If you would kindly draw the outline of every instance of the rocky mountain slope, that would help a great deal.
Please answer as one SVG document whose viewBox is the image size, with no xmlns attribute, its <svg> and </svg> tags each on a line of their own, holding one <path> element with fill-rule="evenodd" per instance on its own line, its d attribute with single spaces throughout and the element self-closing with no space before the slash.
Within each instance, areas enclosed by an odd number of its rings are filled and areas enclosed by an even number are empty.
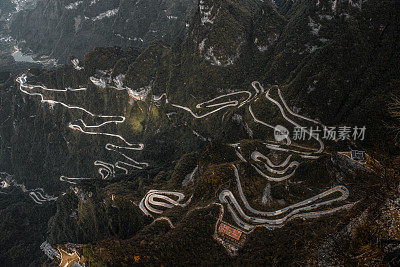
<svg viewBox="0 0 400 267">
<path fill-rule="evenodd" d="M 81 57 L 95 46 L 145 46 L 155 40 L 162 40 L 167 43 L 171 43 L 185 32 L 187 22 L 195 10 L 195 1 L 191 0 L 173 1 L 157 1 L 123 0 L 119 1 L 105 0 L 98 1 L 94 0 L 75 1 L 69 0 L 40 0 L 34 8 L 19 13 L 15 16 L 11 25 L 11 32 L 18 41 L 27 41 L 26 47 L 36 53 L 56 58 L 63 62 L 68 61 L 71 55 Z"/>
<path fill-rule="evenodd" d="M 289 22 L 274 52 L 275 58 L 268 63 L 266 80 L 276 79 L 279 84 L 286 83 L 288 92 L 294 100 L 294 104 L 306 114 L 316 114 L 313 116 L 322 116 L 321 120 L 331 123 L 346 123 L 350 124 L 361 123 L 371 129 L 370 134 L 376 137 L 370 140 L 379 139 L 380 131 L 386 130 L 379 127 L 381 118 L 386 117 L 385 111 L 381 108 L 388 99 L 398 80 L 397 73 L 392 67 L 399 64 L 399 58 L 395 56 L 399 41 L 397 31 L 396 15 L 394 10 L 398 10 L 398 3 L 390 1 L 379 2 L 369 1 L 296 1 L 292 9 L 286 16 Z M 384 13 L 377 13 L 376 10 L 382 10 Z"/>
<path fill-rule="evenodd" d="M 365 236 L 397 238 L 396 234 L 376 231 L 376 224 L 364 224 L 384 207 L 381 200 L 397 193 L 398 179 L 384 179 L 374 158 L 382 162 L 388 150 L 395 151 L 392 136 L 384 126 L 392 121 L 383 107 L 399 84 L 398 27 L 399 23 L 398 3 L 389 1 L 313 1 L 309 0 L 260 2 L 255 0 L 228 1 L 224 0 L 199 0 L 184 32 L 174 35 L 168 25 L 147 25 L 136 29 L 125 23 L 127 18 L 135 19 L 135 10 L 128 14 L 132 7 L 120 8 L 125 2 L 97 1 L 69 2 L 51 1 L 39 3 L 33 14 L 41 7 L 48 15 L 35 14 L 47 28 L 35 27 L 39 36 L 49 36 L 53 43 L 41 51 L 52 49 L 64 57 L 74 54 L 73 45 L 61 41 L 54 47 L 61 33 L 69 35 L 71 42 L 78 40 L 98 46 L 104 45 L 103 36 L 115 40 L 108 20 L 113 20 L 116 31 L 123 29 L 144 40 L 142 48 L 126 47 L 138 42 L 111 43 L 125 47 L 97 47 L 85 55 L 84 59 L 51 71 L 32 69 L 14 81 L 10 79 L 0 86 L 0 113 L 7 117 L 0 129 L 0 166 L 29 188 L 43 187 L 44 191 L 58 195 L 57 210 L 49 222 L 49 234 L 45 237 L 53 246 L 72 242 L 91 265 L 116 265 L 136 263 L 171 264 L 267 264 L 290 265 L 359 263 L 363 254 L 382 260 L 387 251 Z M 314 138 L 277 143 L 274 137 L 276 123 L 289 128 L 296 124 L 309 127 L 367 126 L 364 140 L 331 141 Z M 340 153 L 354 148 L 367 150 L 371 157 L 369 169 Z M 222 222 L 245 236 L 238 244 L 217 234 Z M 164 29 L 172 40 L 144 45 L 151 40 L 148 29 Z M 27 19 L 31 13 L 25 12 L 13 24 L 21 36 L 28 35 Z M 62 23 L 53 31 L 55 21 L 70 21 L 78 16 L 77 29 L 62 27 L 71 23 Z M 91 41 L 93 29 L 101 29 L 103 34 Z M 104 19 L 92 19 L 104 13 Z M 76 51 L 84 51 L 80 45 Z"/>
</svg>

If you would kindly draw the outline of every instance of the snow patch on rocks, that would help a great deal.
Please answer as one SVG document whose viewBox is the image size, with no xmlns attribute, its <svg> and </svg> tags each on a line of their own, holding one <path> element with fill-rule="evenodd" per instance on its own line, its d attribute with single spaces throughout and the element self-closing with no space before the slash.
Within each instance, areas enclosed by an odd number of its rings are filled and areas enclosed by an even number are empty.
<svg viewBox="0 0 400 267">
<path fill-rule="evenodd" d="M 240 55 L 241 47 L 244 45 L 244 41 L 241 41 L 237 46 L 235 53 L 230 55 L 226 55 L 222 53 L 224 55 L 218 55 L 218 53 L 214 47 L 215 46 L 210 46 L 209 48 L 205 50 L 205 43 L 204 39 L 199 46 L 199 48 L 200 52 L 204 54 L 204 58 L 212 64 L 210 65 L 217 66 L 226 67 L 234 64 L 237 59 L 238 59 Z"/>
<path fill-rule="evenodd" d="M 69 10 L 73 10 L 78 8 L 78 6 L 79 6 L 84 2 L 82 1 L 78 1 L 74 2 L 70 4 L 65 6 L 65 9 Z"/>
<path fill-rule="evenodd" d="M 320 23 L 316 23 L 309 15 L 309 21 L 308 25 L 311 29 L 311 33 L 314 35 L 318 35 L 319 32 L 321 28 L 321 24 Z"/>
<path fill-rule="evenodd" d="M 114 16 L 119 12 L 119 8 L 114 8 L 116 9 L 109 10 L 100 14 L 97 16 L 93 18 L 92 17 L 92 21 L 96 21 L 101 20 L 105 18 L 113 17 Z"/>
<path fill-rule="evenodd" d="M 204 3 L 204 0 L 200 0 L 199 5 L 200 12 L 201 18 L 201 24 L 204 25 L 207 23 L 213 24 L 216 17 L 219 11 L 219 9 L 217 10 L 217 14 L 214 16 L 212 16 L 212 12 L 214 8 L 214 6 L 209 7 L 209 6 Z"/>
</svg>

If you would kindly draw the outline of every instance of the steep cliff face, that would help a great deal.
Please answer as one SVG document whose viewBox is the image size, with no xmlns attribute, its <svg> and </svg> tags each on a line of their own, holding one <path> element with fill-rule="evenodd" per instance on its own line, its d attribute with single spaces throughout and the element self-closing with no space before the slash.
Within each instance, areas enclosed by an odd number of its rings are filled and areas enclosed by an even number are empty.
<svg viewBox="0 0 400 267">
<path fill-rule="evenodd" d="M 94 0 L 75 1 L 67 0 L 40 0 L 34 9 L 20 13 L 15 17 L 11 26 L 12 34 L 20 41 L 27 40 L 26 47 L 39 54 L 49 55 L 61 60 L 60 62 L 66 62 L 72 54 L 80 58 L 95 46 L 145 46 L 155 40 L 161 40 L 170 43 L 185 32 L 186 23 L 194 12 L 195 0 L 170 1 L 164 0 L 141 1 L 137 0 L 123 0 L 119 1 L 105 0 L 98 1 Z"/>
<path fill-rule="evenodd" d="M 179 82 L 179 87 L 171 86 L 170 91 L 172 97 L 190 97 L 188 92 L 200 98 L 215 96 L 222 92 L 232 90 L 239 90 L 245 87 L 259 75 L 263 65 L 269 60 L 273 47 L 286 22 L 269 3 L 262 3 L 250 0 L 242 1 L 211 1 L 205 0 L 199 2 L 199 9 L 193 18 L 187 34 L 181 47 L 181 54 L 177 60 L 175 70 L 180 73 L 176 77 Z"/>
<path fill-rule="evenodd" d="M 293 105 L 301 109 L 305 113 L 320 118 L 328 123 L 333 124 L 341 123 L 366 125 L 369 130 L 370 140 L 379 139 L 380 134 L 385 131 L 380 122 L 383 118 L 388 119 L 387 114 L 382 107 L 388 99 L 392 90 L 396 87 L 398 71 L 391 67 L 399 65 L 399 57 L 392 57 L 399 48 L 399 36 L 396 32 L 398 25 L 398 14 L 393 10 L 398 10 L 400 4 L 396 1 L 312 1 L 303 0 L 294 2 L 292 7 L 286 16 L 288 23 L 277 42 L 271 59 L 265 67 L 265 80 L 283 85 L 287 88 L 288 93 L 293 100 Z"/>
<path fill-rule="evenodd" d="M 397 51 L 398 42 L 393 21 L 396 16 L 391 10 L 395 10 L 396 3 L 364 3 L 362 7 L 344 2 L 335 6 L 329 1 L 296 1 L 285 20 L 269 2 L 262 4 L 251 0 L 238 2 L 201 0 L 182 41 L 178 41 L 172 46 L 156 43 L 141 51 L 137 49 L 99 48 L 88 54 L 82 64 L 84 70 L 78 71 L 70 65 L 55 71 L 30 76 L 30 81 L 37 84 L 44 84 L 49 88 L 88 87 L 88 97 L 81 97 L 78 93 L 70 97 L 73 102 L 101 114 L 123 114 L 128 120 L 127 126 L 120 129 L 121 133 L 131 138 L 159 145 L 163 144 L 164 150 L 148 150 L 138 153 L 141 158 L 148 157 L 158 163 L 165 163 L 161 156 L 173 150 L 174 145 L 181 143 L 181 147 L 174 157 L 190 149 L 190 141 L 184 140 L 190 136 L 194 139 L 193 130 L 203 138 L 224 141 L 257 136 L 250 128 L 255 126 L 250 112 L 246 109 L 226 108 L 222 121 L 216 113 L 199 120 L 180 110 L 175 116 L 177 110 L 169 105 L 164 106 L 150 101 L 150 93 L 145 101 L 132 101 L 140 96 L 134 96 L 108 88 L 98 88 L 90 78 L 109 80 L 111 85 L 122 74 L 124 85 L 135 91 L 151 92 L 156 97 L 166 94 L 171 103 L 187 107 L 196 112 L 196 104 L 220 95 L 243 90 L 252 90 L 250 83 L 257 79 L 265 84 L 279 82 L 291 106 L 300 109 L 301 113 L 333 125 L 348 123 L 359 126 L 367 125 L 369 129 L 365 137 L 367 141 L 376 140 L 387 141 L 390 137 L 375 139 L 385 130 L 379 126 L 386 113 L 376 107 L 384 105 L 387 97 L 381 92 L 389 92 L 398 81 L 397 69 L 389 67 L 398 64 L 397 58 L 389 56 Z M 4 162 L 11 159 L 17 176 L 26 179 L 32 160 L 37 170 L 36 177 L 54 177 L 52 182 L 42 179 L 53 185 L 61 174 L 92 176 L 97 170 L 87 168 L 97 156 L 113 160 L 117 159 L 104 150 L 105 140 L 98 141 L 99 146 L 94 147 L 89 136 L 78 136 L 65 127 L 73 117 L 69 112 L 58 107 L 52 108 L 20 93 L 15 86 L 3 92 L 14 97 L 4 97 L 3 111 L 18 123 L 6 130 L 2 151 Z M 279 114 L 274 110 L 261 104 L 253 106 L 253 111 L 262 113 L 272 119 Z M 80 142 L 78 147 L 70 147 L 70 139 Z M 373 53 L 378 53 L 381 58 L 377 66 Z M 28 157 L 38 153 L 48 155 L 42 158 Z M 376 13 L 375 8 L 386 11 L 387 16 Z M 26 144 L 23 151 L 18 144 L 22 139 Z M 178 133 L 183 134 L 180 140 L 171 137 Z M 346 113 L 352 111 L 351 117 L 346 120 Z M 103 10 L 110 9 L 116 6 L 104 6 Z M 58 5 L 48 5 L 48 11 Z M 48 112 L 59 115 L 46 116 Z M 355 70 L 360 76 L 351 75 Z M 385 75 L 386 79 L 379 79 L 380 75 Z M 25 114 L 30 114 L 33 118 L 26 118 Z M 77 156 L 80 160 L 71 164 Z M 92 158 L 86 156 L 88 150 Z"/>
<path fill-rule="evenodd" d="M 285 15 L 291 8 L 294 2 L 295 4 L 296 0 L 270 0 L 270 1 L 274 7 L 278 10 L 280 14 Z"/>
<path fill-rule="evenodd" d="M 33 62 L 33 59 L 26 55 L 26 57 L 18 52 L 14 54 L 17 43 L 15 39 L 11 37 L 10 32 L 10 24 L 14 15 L 24 10 L 33 8 L 35 6 L 36 0 L 5 0 L 0 2 L 0 70 L 2 78 L 6 72 L 11 73 L 9 72 L 16 73 L 21 72 L 29 68 L 37 67 L 40 65 Z M 3 83 L 3 78 L 0 79 Z"/>
<path fill-rule="evenodd" d="M 20 13 L 13 22 L 13 32 L 35 50 L 67 58 L 72 54 L 80 56 L 91 46 L 111 45 L 144 46 L 140 49 L 110 47 L 93 49 L 79 62 L 52 71 L 30 70 L 23 84 L 37 85 L 24 90 L 11 80 L 0 86 L 0 113 L 6 116 L 0 123 L 0 168 L 11 172 L 30 188 L 41 186 L 56 193 L 66 192 L 58 201 L 56 214 L 49 222 L 51 243 L 104 241 L 84 247 L 83 253 L 92 265 L 131 263 L 139 257 L 146 263 L 180 263 L 193 265 L 230 262 L 237 265 L 265 264 L 265 260 L 288 266 L 295 260 L 304 265 L 316 263 L 322 236 L 335 235 L 359 216 L 361 211 L 375 203 L 369 192 L 382 193 L 376 187 L 381 181 L 376 175 L 355 163 L 345 169 L 335 150 L 350 147 L 348 142 L 326 144 L 330 148 L 315 162 L 310 155 L 293 155 L 294 162 L 285 170 L 275 171 L 271 177 L 261 177 L 254 164 L 260 164 L 260 151 L 274 159 L 272 165 L 291 160 L 286 146 L 279 152 L 265 145 L 272 131 L 267 124 L 287 123 L 284 113 L 250 82 L 257 80 L 271 91 L 271 97 L 279 99 L 278 92 L 283 94 L 290 108 L 330 126 L 350 125 L 367 126 L 366 141 L 369 149 L 379 142 L 387 145 L 390 138 L 379 125 L 388 116 L 383 110 L 388 93 L 399 85 L 399 47 L 397 3 L 377 1 L 254 1 L 200 0 L 187 27 L 183 18 L 192 2 L 160 1 L 149 2 L 109 1 L 41 1 L 33 11 Z M 356 204 L 350 212 L 311 221 L 294 221 L 277 230 L 257 228 L 236 258 L 229 257 L 224 248 L 213 240 L 214 228 L 221 215 L 219 208 L 209 203 L 222 201 L 218 196 L 222 189 L 238 193 L 236 175 L 241 177 L 244 190 L 256 207 L 274 210 L 296 203 L 339 184 L 349 185 L 350 197 L 345 200 Z M 150 224 L 139 205 L 151 188 L 184 192 L 192 206 L 160 207 L 174 224 L 164 218 Z M 294 168 L 297 173 L 282 185 L 273 178 Z M 69 108 L 53 101 L 61 101 L 106 116 L 93 116 L 86 112 Z M 48 102 L 25 92 L 43 93 Z M 109 117 L 124 117 L 123 122 L 109 122 Z M 198 262 L 192 251 L 199 251 L 202 262 Z M 161 37 L 167 42 L 146 44 Z M 278 91 L 268 83 L 278 83 L 282 90 Z M 108 237 L 130 238 L 122 242 Z M 143 151 L 133 144 L 144 143 Z M 181 10 L 184 15 L 175 17 L 177 10 Z M 234 225 L 233 217 L 224 218 Z M 117 135 L 125 138 L 114 142 Z M 129 166 L 120 162 L 128 160 Z"/>
<path fill-rule="evenodd" d="M 4 20 L 5 18 L 4 16 L 8 13 L 12 12 L 14 10 L 15 6 L 12 2 L 11 0 L 5 0 L 0 3 L 0 16 L 1 20 Z"/>
<path fill-rule="evenodd" d="M 181 155 L 202 146 L 202 141 L 193 134 L 190 127 L 185 126 L 179 121 L 171 121 L 167 115 L 168 111 L 158 103 L 152 100 L 152 94 L 158 95 L 161 86 L 165 86 L 165 80 L 152 80 L 154 76 L 160 76 L 160 69 L 156 68 L 163 46 L 156 45 L 140 53 L 135 49 L 99 48 L 86 55 L 86 61 L 82 62 L 83 70 L 78 71 L 70 65 L 56 70 L 44 72 L 36 69 L 30 70 L 28 77 L 30 84 L 38 86 L 32 92 L 43 93 L 45 98 L 71 105 L 81 107 L 96 114 L 106 114 L 125 117 L 123 126 L 116 125 L 98 131 L 103 132 L 113 132 L 126 138 L 129 142 L 145 144 L 146 149 L 142 151 L 128 151 L 127 155 L 139 161 L 143 159 L 150 163 L 153 175 Z M 60 192 L 69 186 L 68 183 L 60 183 L 60 176 L 77 177 L 98 177 L 98 168 L 93 164 L 97 160 L 116 163 L 121 156 L 118 151 L 112 152 L 104 148 L 108 142 L 118 142 L 118 138 L 98 138 L 71 130 L 68 126 L 84 118 L 85 114 L 58 104 L 42 102 L 39 95 L 31 96 L 21 91 L 18 85 L 14 84 L 14 79 L 10 78 L 6 83 L 0 84 L 1 90 L 0 112 L 4 117 L 0 131 L 0 168 L 13 174 L 19 182 L 24 182 L 28 188 L 43 187 L 53 192 Z M 129 85 L 132 89 L 120 91 L 114 88 L 101 88 L 92 81 L 105 79 L 110 87 L 121 74 L 127 76 L 123 86 Z M 136 67 L 148 71 L 148 80 L 137 80 L 126 71 Z M 139 102 L 129 92 L 139 91 L 150 84 L 155 89 Z M 48 89 L 67 88 L 86 88 L 81 93 L 77 92 L 54 93 L 39 89 L 42 84 Z M 87 123 L 100 123 L 89 116 Z M 166 55 L 170 49 L 164 47 Z M 136 82 L 128 83 L 131 79 Z"/>
</svg>

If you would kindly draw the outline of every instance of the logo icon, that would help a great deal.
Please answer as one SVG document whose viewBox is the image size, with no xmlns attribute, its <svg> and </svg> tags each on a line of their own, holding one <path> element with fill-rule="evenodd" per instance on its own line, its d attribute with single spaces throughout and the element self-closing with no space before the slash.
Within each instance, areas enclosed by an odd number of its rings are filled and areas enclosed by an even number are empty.
<svg viewBox="0 0 400 267">
<path fill-rule="evenodd" d="M 289 136 L 289 130 L 283 126 L 279 125 L 276 125 L 274 129 L 274 136 L 276 141 L 279 142 L 280 142 L 288 138 Z"/>
</svg>

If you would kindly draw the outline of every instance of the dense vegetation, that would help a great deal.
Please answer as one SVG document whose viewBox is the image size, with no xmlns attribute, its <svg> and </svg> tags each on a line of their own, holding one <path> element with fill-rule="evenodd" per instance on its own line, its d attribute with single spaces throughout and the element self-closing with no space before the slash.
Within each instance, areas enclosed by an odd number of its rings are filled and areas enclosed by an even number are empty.
<svg viewBox="0 0 400 267">
<path fill-rule="evenodd" d="M 3 236 L 0 263 L 22 265 L 33 260 L 27 255 L 19 257 L 29 247 L 38 250 L 38 245 L 47 238 L 52 244 L 85 243 L 80 252 L 91 266 L 112 265 L 129 265 L 134 262 L 162 264 L 253 264 L 304 265 L 319 262 L 326 241 L 344 246 L 333 246 L 337 257 L 331 264 L 349 263 L 356 264 L 358 255 L 367 251 L 381 258 L 386 253 L 367 237 L 381 238 L 391 236 L 373 223 L 361 228 L 352 236 L 347 235 L 346 227 L 357 223 L 357 219 L 366 211 L 368 219 L 382 208 L 381 202 L 397 184 L 396 180 L 384 180 L 378 175 L 357 167 L 335 152 L 352 148 L 365 149 L 389 168 L 398 152 L 392 133 L 386 127 L 394 122 L 385 108 L 391 94 L 399 89 L 399 3 L 395 1 L 361 0 L 361 8 L 341 0 L 334 7 L 332 1 L 322 0 L 275 1 L 276 9 L 271 3 L 252 0 L 240 1 L 204 0 L 200 4 L 214 7 L 211 13 L 212 23 L 203 23 L 201 9 L 197 8 L 186 31 L 182 30 L 183 19 L 165 43 L 155 42 L 143 47 L 97 47 L 85 55 L 82 65 L 85 70 L 79 71 L 68 65 L 49 71 L 31 68 L 28 81 L 33 84 L 43 84 L 50 88 L 87 87 L 84 97 L 78 94 L 60 96 L 65 100 L 99 114 L 125 115 L 128 123 L 110 129 L 132 140 L 144 142 L 145 149 L 132 155 L 136 160 L 149 162 L 151 167 L 107 180 L 86 181 L 76 186 L 60 184 L 59 177 L 63 175 L 74 177 L 97 177 L 94 160 L 117 161 L 119 156 L 104 150 L 108 138 L 97 138 L 71 131 L 66 125 L 80 115 L 56 105 L 52 108 L 35 98 L 22 95 L 9 72 L 0 72 L 0 113 L 7 120 L 0 122 L 0 169 L 11 173 L 29 188 L 41 187 L 55 194 L 66 193 L 52 206 L 30 208 L 27 202 L 0 195 L 5 204 L 0 217 L 0 225 L 8 234 Z M 111 77 L 125 74 L 125 84 L 135 90 L 151 84 L 154 96 L 166 93 L 171 102 L 194 108 L 197 103 L 231 91 L 250 90 L 250 82 L 257 80 L 264 84 L 279 84 L 291 107 L 330 126 L 367 126 L 367 134 L 363 142 L 328 143 L 327 154 L 318 160 L 303 163 L 291 181 L 282 185 L 273 185 L 273 199 L 294 203 L 337 184 L 345 184 L 351 191 L 351 202 L 359 201 L 352 210 L 310 221 L 297 220 L 274 232 L 259 228 L 250 237 L 236 258 L 230 258 L 212 236 L 219 211 L 217 205 L 197 210 L 216 200 L 221 188 L 237 191 L 231 165 L 237 163 L 248 198 L 257 202 L 266 184 L 247 163 L 240 163 L 232 147 L 225 144 L 240 141 L 244 152 L 262 148 L 262 142 L 272 133 L 256 127 L 247 109 L 228 109 L 222 121 L 220 114 L 198 120 L 164 102 L 157 104 L 150 98 L 137 102 L 111 88 L 98 88 L 88 78 L 99 74 L 97 70 L 107 70 Z M 171 209 L 165 213 L 176 226 L 172 229 L 164 220 L 153 223 L 136 206 L 148 190 L 156 188 L 183 192 L 194 197 L 189 207 Z M 104 23 L 79 30 L 83 37 L 77 47 L 67 45 L 75 33 L 68 21 L 73 16 L 65 16 L 60 27 L 68 27 L 55 54 L 64 60 L 76 51 L 83 54 L 88 47 L 107 45 L 103 38 L 110 35 L 110 25 Z M 38 33 L 25 26 L 36 17 L 40 25 L 48 25 L 52 31 L 38 27 L 39 34 L 31 48 L 41 53 L 53 48 L 60 32 L 48 14 L 39 17 L 40 3 L 33 13 L 21 13 L 13 25 L 20 38 Z M 263 99 L 253 105 L 255 113 L 278 123 L 279 112 Z M 33 237 L 26 238 L 26 245 L 18 247 L 14 237 L 31 230 Z M 182 181 L 196 166 L 195 183 L 183 188 Z M 254 136 L 250 136 L 244 124 L 234 120 L 238 115 L 254 129 Z M 130 29 L 135 33 L 158 27 L 145 20 L 146 27 Z M 176 8 L 185 15 L 191 2 L 182 1 Z M 42 46 L 44 37 L 51 38 L 47 48 Z M 121 14 L 115 22 L 120 23 L 129 14 Z M 149 8 L 148 19 L 157 15 Z M 113 45 L 133 45 L 113 41 Z M 59 15 L 64 13 L 59 10 L 49 10 Z M 22 224 L 15 218 L 27 218 Z M 14 212 L 19 212 L 18 217 L 10 218 Z M 93 28 L 97 34 L 90 39 Z M 172 28 L 164 24 L 165 32 Z M 166 3 L 158 3 L 157 10 Z M 116 6 L 103 6 L 104 10 Z"/>
<path fill-rule="evenodd" d="M 9 194 L 0 194 L 0 229 L 1 233 L 0 240 L 0 266 L 40 266 L 46 258 L 40 248 L 41 243 L 45 241 L 47 237 L 47 222 L 55 211 L 55 204 L 40 206 L 35 204 L 27 197 L 15 190 Z"/>
<path fill-rule="evenodd" d="M 11 33 L 17 40 L 30 40 L 24 45 L 24 50 L 31 50 L 42 55 L 51 55 L 63 63 L 68 62 L 71 55 L 81 58 L 95 46 L 129 46 L 144 47 L 156 40 L 162 40 L 167 43 L 171 43 L 185 32 L 185 23 L 191 16 L 196 5 L 195 0 L 163 1 L 156 0 L 146 1 L 139 1 L 135 0 L 125 1 L 104 0 L 100 1 L 85 0 L 80 2 L 67 0 L 38 0 L 34 8 L 20 12 L 14 17 L 11 26 Z"/>
</svg>

